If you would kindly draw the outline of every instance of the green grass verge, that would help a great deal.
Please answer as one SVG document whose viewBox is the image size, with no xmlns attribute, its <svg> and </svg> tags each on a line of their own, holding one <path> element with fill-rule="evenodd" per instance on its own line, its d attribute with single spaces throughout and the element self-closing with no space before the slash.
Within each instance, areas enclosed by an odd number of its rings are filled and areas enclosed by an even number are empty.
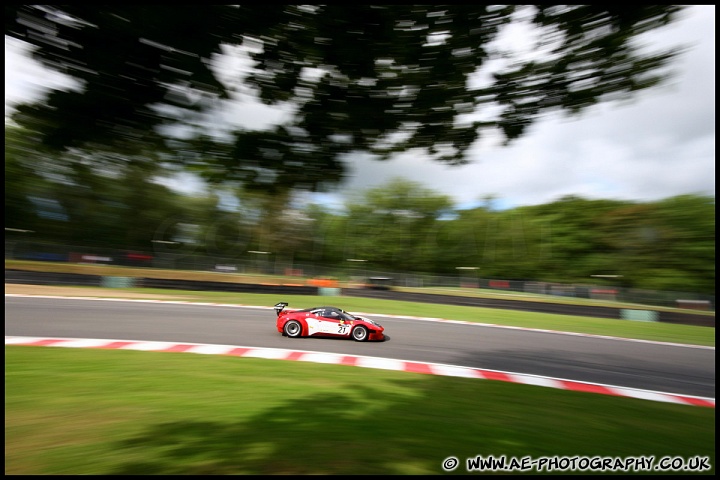
<svg viewBox="0 0 720 480">
<path fill-rule="evenodd" d="M 683 457 L 707 456 L 715 474 L 715 409 L 488 381 L 341 366 L 258 359 L 171 353 L 5 346 L 5 474 L 443 474 L 442 461 L 453 455 L 462 462 L 454 473 L 467 473 L 465 459 L 491 455 L 513 457 L 615 457 L 662 456 Z"/>
</svg>

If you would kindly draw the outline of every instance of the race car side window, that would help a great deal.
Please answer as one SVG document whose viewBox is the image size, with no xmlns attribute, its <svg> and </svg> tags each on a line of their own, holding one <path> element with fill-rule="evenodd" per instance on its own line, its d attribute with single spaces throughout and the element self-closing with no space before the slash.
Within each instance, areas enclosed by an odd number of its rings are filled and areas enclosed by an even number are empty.
<svg viewBox="0 0 720 480">
<path fill-rule="evenodd" d="M 325 309 L 320 309 L 316 311 L 316 315 L 326 318 L 336 320 L 342 319 L 342 315 L 337 312 L 336 310 L 327 308 Z"/>
<path fill-rule="evenodd" d="M 343 319 L 347 319 L 345 313 L 339 313 L 337 310 L 328 308 L 320 308 L 310 312 L 314 315 L 325 318 L 336 320 Z"/>
</svg>

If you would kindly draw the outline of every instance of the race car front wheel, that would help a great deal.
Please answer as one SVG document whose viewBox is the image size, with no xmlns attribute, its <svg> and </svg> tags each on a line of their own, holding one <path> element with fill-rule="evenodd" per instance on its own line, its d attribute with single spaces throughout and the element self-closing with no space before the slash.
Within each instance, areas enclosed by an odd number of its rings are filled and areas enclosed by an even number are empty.
<svg viewBox="0 0 720 480">
<path fill-rule="evenodd" d="M 368 337 L 368 329 L 362 326 L 358 326 L 353 329 L 352 334 L 353 339 L 360 342 L 362 341 L 366 341 Z"/>
<path fill-rule="evenodd" d="M 284 331 L 287 336 L 291 338 L 295 338 L 300 336 L 302 332 L 302 328 L 300 323 L 294 320 L 291 320 L 286 323 L 284 327 Z"/>
</svg>

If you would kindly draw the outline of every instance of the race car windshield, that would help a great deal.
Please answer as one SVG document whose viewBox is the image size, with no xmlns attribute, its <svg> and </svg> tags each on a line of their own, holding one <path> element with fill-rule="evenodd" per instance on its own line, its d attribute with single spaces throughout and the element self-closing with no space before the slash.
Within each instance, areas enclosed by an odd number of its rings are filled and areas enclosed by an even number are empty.
<svg viewBox="0 0 720 480">
<path fill-rule="evenodd" d="M 343 310 L 341 312 L 341 317 L 346 320 L 354 320 L 358 318 L 351 314 Z"/>
</svg>

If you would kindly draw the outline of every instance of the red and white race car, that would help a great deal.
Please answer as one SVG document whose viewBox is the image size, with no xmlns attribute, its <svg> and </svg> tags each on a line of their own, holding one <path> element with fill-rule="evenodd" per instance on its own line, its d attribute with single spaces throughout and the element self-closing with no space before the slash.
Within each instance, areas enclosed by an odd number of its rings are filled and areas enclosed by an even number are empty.
<svg viewBox="0 0 720 480">
<path fill-rule="evenodd" d="M 290 338 L 303 337 L 321 337 L 350 338 L 359 342 L 371 340 L 378 341 L 385 340 L 384 329 L 380 324 L 368 318 L 353 315 L 337 307 L 323 306 L 299 310 L 285 310 L 289 303 L 281 302 L 274 306 L 277 316 L 276 326 L 279 333 Z"/>
</svg>

